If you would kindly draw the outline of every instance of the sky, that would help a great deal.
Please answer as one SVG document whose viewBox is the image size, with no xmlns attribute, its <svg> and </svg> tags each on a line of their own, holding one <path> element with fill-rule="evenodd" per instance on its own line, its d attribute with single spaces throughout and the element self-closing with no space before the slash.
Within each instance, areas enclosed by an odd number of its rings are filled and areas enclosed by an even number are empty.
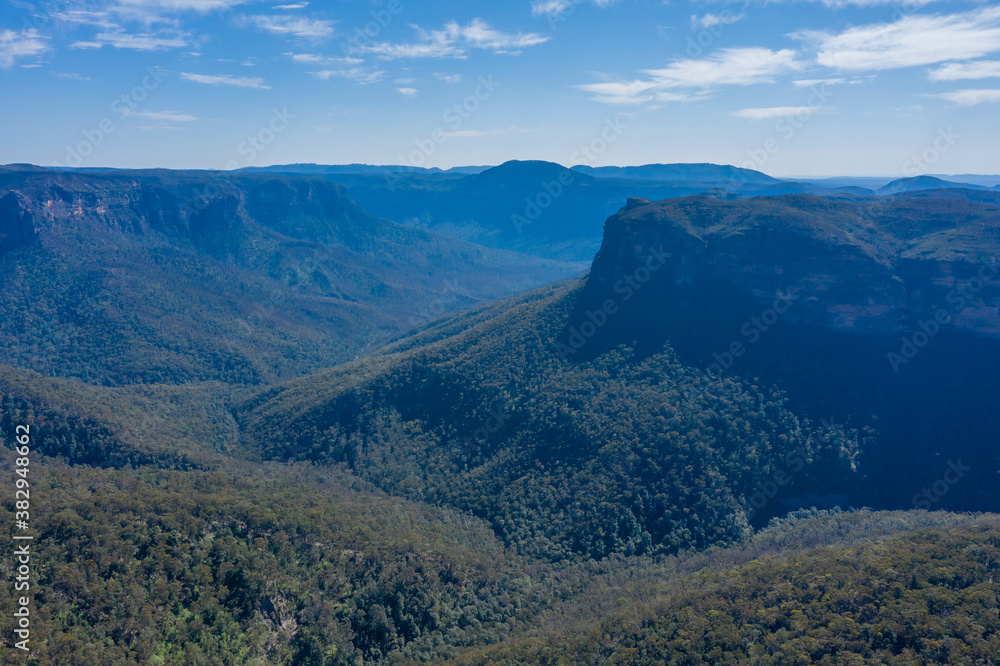
<svg viewBox="0 0 1000 666">
<path fill-rule="evenodd" d="M 393 0 L 300 1 L 208 0 L 0 1 L 0 163 L 33 163 L 41 166 L 222 169 L 296 163 L 359 163 L 441 167 L 498 164 L 513 158 L 595 166 L 683 162 L 733 164 L 780 176 L 913 176 L 928 173 L 1000 173 L 1000 5 L 971 1 L 799 0 L 511 0 L 504 2 Z"/>
</svg>

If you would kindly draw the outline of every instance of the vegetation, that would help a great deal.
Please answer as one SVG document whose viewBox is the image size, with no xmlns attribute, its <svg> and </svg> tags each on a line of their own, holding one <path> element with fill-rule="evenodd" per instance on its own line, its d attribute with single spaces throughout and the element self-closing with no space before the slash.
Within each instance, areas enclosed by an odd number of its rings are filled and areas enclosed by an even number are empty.
<svg viewBox="0 0 1000 666">
<path fill-rule="evenodd" d="M 992 664 L 1000 650 L 1000 585 L 996 580 L 1000 564 L 1000 524 L 996 517 L 973 518 L 928 514 L 890 516 L 864 513 L 780 521 L 742 548 L 699 557 L 700 571 L 671 579 L 660 567 L 625 567 L 614 575 L 615 583 L 605 581 L 581 595 L 582 602 L 549 612 L 545 630 L 462 655 L 455 663 L 466 664 L 829 664 Z M 815 546 L 802 553 L 784 540 L 802 541 L 804 536 Z M 593 598 L 615 600 L 610 611 L 596 607 Z M 831 521 L 840 529 L 850 522 L 848 539 L 830 530 Z M 738 565 L 722 568 L 720 563 L 742 559 Z M 890 525 L 897 520 L 908 523 L 906 527 Z"/>
<path fill-rule="evenodd" d="M 522 553 L 551 560 L 606 557 L 611 554 L 652 554 L 731 543 L 747 533 L 752 494 L 776 474 L 795 476 L 795 484 L 807 485 L 814 474 L 851 480 L 853 459 L 859 448 L 858 435 L 836 427 L 822 432 L 788 412 L 781 396 L 735 380 L 709 382 L 688 400 L 688 388 L 700 380 L 692 370 L 679 363 L 670 350 L 639 360 L 625 347 L 579 365 L 561 361 L 552 344 L 579 295 L 579 287 L 561 286 L 522 298 L 519 303 L 442 322 L 417 335 L 430 341 L 391 347 L 361 367 L 338 369 L 266 390 L 237 409 L 244 440 L 268 459 L 306 460 L 324 465 L 339 464 L 395 495 L 461 509 L 490 522 L 499 536 Z"/>
<path fill-rule="evenodd" d="M 37 664 L 548 664 L 993 664 L 1000 653 L 999 516 L 805 509 L 767 522 L 795 507 L 822 504 L 835 492 L 876 485 L 863 475 L 877 432 L 815 421 L 762 373 L 704 375 L 682 335 L 649 335 L 638 344 L 625 308 L 611 314 L 586 352 L 566 357 L 559 347 L 591 306 L 600 280 L 563 282 L 441 319 L 436 314 L 527 286 L 567 265 L 524 259 L 415 231 L 363 213 L 331 182 L 280 176 L 236 176 L 204 194 L 210 175 L 151 172 L 84 175 L 0 168 L 0 382 L 0 473 L 13 480 L 17 426 L 30 425 L 31 653 L 0 645 L 0 662 Z M 949 252 L 978 256 L 970 234 L 995 214 L 960 198 L 944 205 L 901 196 L 896 209 L 975 210 Z M 777 375 L 794 365 L 793 337 L 775 332 L 753 351 L 788 344 L 782 355 L 758 354 Z M 954 463 L 969 496 L 995 490 L 989 459 L 974 471 Z M 11 637 L 22 591 L 0 584 L 0 634 Z M 851 232 L 871 253 L 889 252 L 869 219 Z M 774 222 L 787 207 L 768 201 L 731 204 Z M 19 508 L 12 492 L 0 497 L 0 522 L 12 526 Z M 844 223 L 850 204 L 828 202 L 827 223 Z M 831 366 L 849 356 L 810 337 Z M 743 316 L 718 292 L 707 310 Z M 469 281 L 442 295 L 439 282 L 458 273 Z M 970 379 L 995 376 L 987 353 Z M 17 562 L 0 559 L 0 576 L 11 582 Z M 952 224 L 943 213 L 913 234 Z M 677 204 L 692 215 L 708 198 Z M 823 215 L 802 214 L 793 221 L 807 227 Z M 944 475 L 933 493 L 956 493 Z M 410 326 L 413 332 L 371 351 Z M 700 328 L 687 335 L 714 343 Z M 938 430 L 911 440 L 940 439 Z M 955 348 L 942 332 L 939 348 Z M 912 391 L 933 389 L 923 378 Z"/>
<path fill-rule="evenodd" d="M 218 380 L 233 384 L 258 384 L 296 376 L 352 359 L 390 338 L 448 312 L 547 283 L 575 272 L 578 267 L 484 248 L 423 231 L 408 229 L 365 212 L 349 199 L 342 187 L 322 180 L 256 176 L 227 177 L 189 172 L 118 172 L 91 176 L 43 171 L 0 171 L 0 363 L 107 385 Z"/>
</svg>

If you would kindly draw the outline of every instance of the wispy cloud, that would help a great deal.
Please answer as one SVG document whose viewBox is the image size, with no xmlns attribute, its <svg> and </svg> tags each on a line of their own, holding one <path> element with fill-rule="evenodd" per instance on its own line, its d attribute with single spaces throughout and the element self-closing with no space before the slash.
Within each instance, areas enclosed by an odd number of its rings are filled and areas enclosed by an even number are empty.
<svg viewBox="0 0 1000 666">
<path fill-rule="evenodd" d="M 821 4 L 829 8 L 838 9 L 849 7 L 875 7 L 889 5 L 900 5 L 912 9 L 918 8 L 938 1 L 940 0 L 800 0 L 806 2 Z M 767 4 L 769 0 L 760 0 L 759 4 Z M 797 0 L 784 0 L 788 2 L 794 2 Z"/>
<path fill-rule="evenodd" d="M 669 87 L 708 87 L 720 85 L 746 85 L 773 82 L 775 75 L 798 69 L 802 66 L 797 60 L 795 52 L 788 49 L 776 51 L 759 47 L 722 49 L 718 56 L 699 60 L 679 60 L 662 69 L 646 71 L 660 84 Z"/>
<path fill-rule="evenodd" d="M 134 8 L 157 9 L 168 11 L 188 11 L 207 12 L 225 9 L 242 4 L 248 0 L 117 0 L 116 6 L 120 8 Z"/>
<path fill-rule="evenodd" d="M 561 14 L 575 4 L 580 4 L 583 0 L 534 0 L 532 3 L 532 15 L 547 15 L 549 16 Z M 613 5 L 618 0 L 591 0 L 592 4 L 601 7 Z"/>
<path fill-rule="evenodd" d="M 75 73 L 55 72 L 51 74 L 57 78 L 64 79 L 68 79 L 82 81 L 91 81 L 91 77 L 85 76 Z"/>
<path fill-rule="evenodd" d="M 707 13 L 702 16 L 692 15 L 691 18 L 692 27 L 696 29 L 701 29 L 710 28 L 719 25 L 730 25 L 739 21 L 746 17 L 744 13 L 734 14 L 730 12 L 725 12 L 717 14 Z"/>
<path fill-rule="evenodd" d="M 309 74 L 324 81 L 334 78 L 340 78 L 352 80 L 364 85 L 375 83 L 381 80 L 385 74 L 383 70 L 366 65 L 364 60 L 359 58 L 330 56 L 308 53 L 285 53 L 295 62 L 325 68 L 320 70 L 310 71 Z"/>
<path fill-rule="evenodd" d="M 385 72 L 379 69 L 373 69 L 363 66 L 357 66 L 338 69 L 327 69 L 314 71 L 310 71 L 309 74 L 321 80 L 328 80 L 334 78 L 339 78 L 351 80 L 363 85 L 367 85 L 376 83 L 384 78 Z"/>
<path fill-rule="evenodd" d="M 189 81 L 210 85 L 218 85 L 262 89 L 270 89 L 270 87 L 264 83 L 264 79 L 257 77 L 236 77 L 229 75 L 210 75 L 182 72 L 180 75 L 182 79 Z"/>
<path fill-rule="evenodd" d="M 793 81 L 793 84 L 798 87 L 810 87 L 818 85 L 839 85 L 848 83 L 847 79 L 841 78 L 825 78 L 823 79 L 805 79 Z"/>
<path fill-rule="evenodd" d="M 148 26 L 158 22 L 172 23 L 173 19 L 167 17 L 167 15 L 192 12 L 203 14 L 210 12 L 220 12 L 242 4 L 248 0 L 117 0 L 107 3 L 100 3 L 108 7 L 105 13 L 111 12 L 120 20 L 126 22 L 138 22 Z"/>
<path fill-rule="evenodd" d="M 1000 50 L 1000 7 L 990 7 L 964 13 L 943 15 L 911 15 L 894 22 L 868 25 L 851 28 L 838 34 L 804 31 L 797 33 L 796 37 L 818 42 L 817 60 L 821 65 L 842 70 L 881 70 L 917 66 L 975 58 Z"/>
<path fill-rule="evenodd" d="M 332 56 L 328 56 L 320 54 L 306 53 L 284 53 L 295 62 L 316 65 L 348 64 L 352 65 L 364 63 L 362 59 L 346 57 Z"/>
<path fill-rule="evenodd" d="M 801 69 L 802 65 L 798 60 L 794 51 L 786 49 L 775 51 L 759 47 L 722 49 L 718 55 L 700 60 L 680 59 L 661 69 L 646 70 L 642 72 L 648 78 L 622 82 L 608 82 L 580 85 L 580 89 L 593 93 L 595 101 L 618 104 L 635 104 L 651 102 L 689 101 L 703 97 L 710 88 L 726 85 L 747 85 L 773 82 L 776 75 Z M 702 89 L 694 92 L 684 92 L 677 89 Z"/>
<path fill-rule="evenodd" d="M 752 120 L 757 120 L 768 119 L 778 117 L 787 117 L 805 114 L 811 114 L 816 112 L 817 108 L 806 106 L 785 106 L 783 107 L 749 108 L 736 111 L 731 114 L 735 116 Z"/>
<path fill-rule="evenodd" d="M 931 71 L 928 77 L 933 81 L 951 81 L 1000 77 L 1000 61 L 972 61 L 974 62 L 948 64 Z"/>
<path fill-rule="evenodd" d="M 197 120 L 197 117 L 193 115 L 180 113 L 172 111 L 152 112 L 146 112 L 132 111 L 126 109 L 124 115 L 144 118 L 155 121 L 162 122 L 193 122 Z"/>
<path fill-rule="evenodd" d="M 433 76 L 438 79 L 443 81 L 449 84 L 455 84 L 461 81 L 461 74 L 452 74 L 434 73 Z"/>
<path fill-rule="evenodd" d="M 119 29 L 119 24 L 112 19 L 110 12 L 106 11 L 68 10 L 66 11 L 53 13 L 52 16 L 56 21 L 79 25 L 87 25 L 96 26 L 108 30 Z"/>
<path fill-rule="evenodd" d="M 94 49 L 109 46 L 120 49 L 126 49 L 142 51 L 151 51 L 188 46 L 187 36 L 177 34 L 129 33 L 118 30 L 109 32 L 98 32 L 92 40 L 78 41 L 71 44 L 69 48 L 82 49 Z"/>
<path fill-rule="evenodd" d="M 416 95 L 419 91 L 415 88 L 409 87 L 399 87 L 395 89 L 401 94 L 405 96 L 412 96 Z"/>
<path fill-rule="evenodd" d="M 333 34 L 333 21 L 318 19 L 314 19 L 284 14 L 286 15 L 260 15 L 247 17 L 249 21 L 261 29 L 274 34 L 312 40 L 318 40 L 326 38 Z"/>
<path fill-rule="evenodd" d="M 0 31 L 0 69 L 10 69 L 18 59 L 39 55 L 48 50 L 44 37 L 40 35 L 36 29 L 31 28 L 18 31 L 10 30 Z"/>
<path fill-rule="evenodd" d="M 984 103 L 991 103 L 1000 102 L 1000 89 L 965 89 L 931 96 L 946 100 L 951 102 L 958 106 L 972 106 Z"/>
<path fill-rule="evenodd" d="M 466 58 L 469 49 L 489 50 L 496 53 L 517 54 L 524 48 L 547 42 L 550 37 L 534 33 L 509 33 L 494 29 L 482 19 L 476 18 L 463 27 L 454 21 L 447 22 L 443 29 L 427 31 L 415 26 L 419 34 L 419 41 L 411 43 L 398 43 L 380 42 L 356 46 L 358 52 L 371 54 L 383 59 L 420 58 Z"/>
<path fill-rule="evenodd" d="M 301 3 L 278 5 L 271 7 L 277 10 L 289 10 L 302 9 L 308 6 L 310 4 L 307 2 L 301 2 Z"/>
</svg>

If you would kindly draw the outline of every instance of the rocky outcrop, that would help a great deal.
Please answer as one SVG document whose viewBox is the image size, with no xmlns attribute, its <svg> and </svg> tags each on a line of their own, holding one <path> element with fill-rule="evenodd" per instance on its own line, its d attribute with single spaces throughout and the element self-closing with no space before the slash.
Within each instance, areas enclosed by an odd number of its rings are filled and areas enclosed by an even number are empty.
<svg viewBox="0 0 1000 666">
<path fill-rule="evenodd" d="M 668 258 L 649 275 L 643 306 L 677 297 L 701 286 L 708 290 L 731 290 L 766 308 L 779 293 L 795 292 L 798 305 L 782 317 L 788 324 L 816 326 L 841 332 L 893 334 L 916 330 L 934 320 L 944 330 L 953 330 L 1000 338 L 1000 206 L 957 199 L 874 199 L 874 203 L 836 202 L 804 194 L 727 202 L 704 196 L 654 202 L 633 199 L 606 223 L 603 244 L 593 264 L 584 299 L 589 303 L 624 297 L 628 281 L 644 277 L 651 252 L 662 251 Z"/>
<path fill-rule="evenodd" d="M 0 197 L 0 253 L 16 249 L 32 242 L 36 234 L 31 214 L 26 209 L 22 200 L 16 193 L 10 192 Z"/>
</svg>

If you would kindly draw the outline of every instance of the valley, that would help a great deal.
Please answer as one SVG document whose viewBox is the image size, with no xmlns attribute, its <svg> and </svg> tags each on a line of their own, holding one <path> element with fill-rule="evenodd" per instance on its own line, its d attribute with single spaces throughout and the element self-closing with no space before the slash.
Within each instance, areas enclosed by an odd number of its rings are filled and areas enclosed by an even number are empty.
<svg viewBox="0 0 1000 666">
<path fill-rule="evenodd" d="M 470 173 L 402 173 L 404 192 L 422 182 L 427 197 L 384 198 L 381 218 L 359 205 L 386 173 L 262 171 L 221 178 L 198 172 L 149 171 L 64 172 L 19 166 L 0 169 L 0 360 L 0 434 L 11 443 L 17 425 L 31 423 L 40 590 L 35 597 L 38 663 L 484 663 L 987 663 L 1000 641 L 996 585 L 1000 463 L 995 445 L 1000 298 L 995 279 L 1000 206 L 988 189 L 956 187 L 860 194 L 736 173 L 747 182 L 724 188 L 733 170 L 691 164 L 689 176 L 719 181 L 674 180 L 684 164 L 605 172 L 511 163 Z M 519 235 L 504 226 L 534 179 L 565 186 L 565 210 L 553 204 Z M 453 207 L 425 225 L 413 220 L 443 200 Z M 5 632 L 17 600 L 0 587 Z"/>
</svg>

